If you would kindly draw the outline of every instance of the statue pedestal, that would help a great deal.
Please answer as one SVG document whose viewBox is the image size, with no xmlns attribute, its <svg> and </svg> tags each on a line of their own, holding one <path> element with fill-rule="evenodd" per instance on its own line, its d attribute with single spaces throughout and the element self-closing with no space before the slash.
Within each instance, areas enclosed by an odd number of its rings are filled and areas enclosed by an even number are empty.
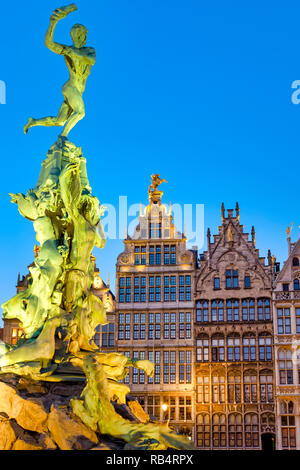
<svg viewBox="0 0 300 470">
<path fill-rule="evenodd" d="M 47 154 L 47 158 L 42 163 L 42 167 L 38 181 L 35 187 L 35 191 L 45 186 L 46 187 L 57 188 L 59 181 L 59 177 L 62 170 L 69 162 L 80 162 L 80 180 L 83 192 L 91 194 L 91 188 L 88 181 L 86 166 L 86 159 L 82 155 L 82 148 L 76 146 L 63 137 L 59 137 L 55 144 L 50 149 Z"/>
</svg>

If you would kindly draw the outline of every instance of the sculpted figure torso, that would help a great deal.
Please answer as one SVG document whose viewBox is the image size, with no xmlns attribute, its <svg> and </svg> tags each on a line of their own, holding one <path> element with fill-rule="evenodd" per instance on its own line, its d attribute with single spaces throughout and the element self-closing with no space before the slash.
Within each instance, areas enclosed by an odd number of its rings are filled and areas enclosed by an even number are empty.
<svg viewBox="0 0 300 470">
<path fill-rule="evenodd" d="M 73 40 L 73 46 L 67 46 L 54 42 L 53 38 L 55 26 L 59 20 L 65 17 L 72 11 L 77 9 L 75 3 L 66 7 L 57 8 L 50 18 L 50 25 L 46 33 L 45 40 L 45 44 L 51 51 L 64 56 L 70 75 L 69 79 L 62 88 L 62 92 L 64 97 L 64 101 L 57 115 L 58 116 L 50 116 L 39 119 L 29 118 L 27 123 L 24 127 L 25 135 L 28 131 L 30 127 L 37 126 L 65 126 L 60 135 L 66 137 L 75 124 L 84 117 L 85 113 L 84 103 L 82 97 L 85 87 L 87 78 L 90 74 L 91 68 L 95 63 L 96 55 L 94 48 L 89 47 L 85 47 L 87 35 L 87 30 L 83 25 L 75 24 L 71 30 L 71 36 Z"/>
</svg>

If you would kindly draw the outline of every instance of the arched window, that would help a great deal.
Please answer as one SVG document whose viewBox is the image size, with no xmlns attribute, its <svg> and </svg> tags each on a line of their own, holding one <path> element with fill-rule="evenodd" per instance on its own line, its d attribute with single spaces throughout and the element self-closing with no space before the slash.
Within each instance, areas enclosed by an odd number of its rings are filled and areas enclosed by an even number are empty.
<svg viewBox="0 0 300 470">
<path fill-rule="evenodd" d="M 209 448 L 210 446 L 210 422 L 209 415 L 207 414 L 199 414 L 197 417 L 197 447 L 203 448 Z"/>
<path fill-rule="evenodd" d="M 291 401 L 287 402 L 283 400 L 280 405 L 281 419 L 281 430 L 282 448 L 296 448 L 296 431 L 294 409 L 294 403 Z"/>
<path fill-rule="evenodd" d="M 279 374 L 280 384 L 285 385 L 289 384 L 293 384 L 293 371 L 292 354 L 291 350 L 284 349 L 280 349 L 278 353 L 279 363 Z"/>
<path fill-rule="evenodd" d="M 224 304 L 223 300 L 212 300 L 211 305 L 211 317 L 212 321 L 224 321 Z"/>
<path fill-rule="evenodd" d="M 273 375 L 272 371 L 262 371 L 259 378 L 260 384 L 260 402 L 263 403 L 273 403 L 274 399 L 273 394 Z"/>
<path fill-rule="evenodd" d="M 275 430 L 275 415 L 272 413 L 270 413 L 266 412 L 261 415 L 261 431 L 264 432 L 274 432 Z"/>
<path fill-rule="evenodd" d="M 242 447 L 243 445 L 243 435 L 242 416 L 239 414 L 230 414 L 228 417 L 228 431 L 229 443 L 229 447 Z"/>
<path fill-rule="evenodd" d="M 259 337 L 258 341 L 259 347 L 259 360 L 262 361 L 271 361 L 272 359 L 272 335 L 262 333 Z"/>
<path fill-rule="evenodd" d="M 240 361 L 241 360 L 240 353 L 240 337 L 237 335 L 229 335 L 227 339 L 227 360 L 230 362 Z"/>
<path fill-rule="evenodd" d="M 212 418 L 212 435 L 213 447 L 218 448 L 226 447 L 226 416 L 223 414 L 214 414 Z"/>
<path fill-rule="evenodd" d="M 212 362 L 222 362 L 225 360 L 224 349 L 224 335 L 218 334 L 212 336 L 212 341 L 211 339 L 212 345 Z"/>
<path fill-rule="evenodd" d="M 226 301 L 226 315 L 227 321 L 239 321 L 240 317 L 239 300 L 237 299 L 230 299 Z"/>
<path fill-rule="evenodd" d="M 196 301 L 196 321 L 199 322 L 208 322 L 209 320 L 209 314 L 208 301 L 206 300 Z"/>
<path fill-rule="evenodd" d="M 243 360 L 246 361 L 256 361 L 256 339 L 255 335 L 249 334 L 248 334 L 243 337 Z"/>
<path fill-rule="evenodd" d="M 299 279 L 294 279 L 293 286 L 294 290 L 300 290 L 300 283 Z"/>
<path fill-rule="evenodd" d="M 300 258 L 294 257 L 292 261 L 292 265 L 295 266 L 299 266 L 299 259 Z"/>
<path fill-rule="evenodd" d="M 244 402 L 247 403 L 257 403 L 257 377 L 255 371 L 246 371 L 244 377 Z"/>
<path fill-rule="evenodd" d="M 251 413 L 249 413 L 245 415 L 245 446 L 249 448 L 250 447 L 254 448 L 259 446 L 259 433 L 258 418 L 257 414 Z"/>
<path fill-rule="evenodd" d="M 228 402 L 231 403 L 241 403 L 241 375 L 229 374 L 228 377 Z"/>
<path fill-rule="evenodd" d="M 197 350 L 196 348 L 197 357 L 197 361 L 202 362 L 210 361 L 209 360 L 209 336 L 206 334 L 199 334 L 196 340 L 196 344 Z"/>
</svg>

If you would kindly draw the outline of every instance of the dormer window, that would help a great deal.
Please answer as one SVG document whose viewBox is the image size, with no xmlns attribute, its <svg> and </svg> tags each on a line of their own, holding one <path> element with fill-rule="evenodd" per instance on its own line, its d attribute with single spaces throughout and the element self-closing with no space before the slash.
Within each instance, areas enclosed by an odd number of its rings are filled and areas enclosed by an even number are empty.
<svg viewBox="0 0 300 470">
<path fill-rule="evenodd" d="M 149 238 L 161 238 L 161 225 L 163 225 L 159 222 L 160 223 L 154 223 L 150 222 L 149 225 Z"/>
<path fill-rule="evenodd" d="M 289 284 L 287 283 L 283 283 L 282 286 L 284 292 L 288 292 L 289 290 Z"/>
<path fill-rule="evenodd" d="M 226 270 L 226 288 L 229 289 L 234 288 L 238 288 L 238 270 Z"/>
<path fill-rule="evenodd" d="M 220 279 L 219 277 L 215 277 L 214 280 L 214 289 L 220 289 Z"/>
<path fill-rule="evenodd" d="M 249 275 L 246 275 L 244 278 L 244 288 L 251 288 L 251 280 Z"/>
<path fill-rule="evenodd" d="M 299 258 L 295 257 L 294 257 L 292 261 L 292 265 L 294 266 L 298 266 L 299 268 Z"/>
</svg>

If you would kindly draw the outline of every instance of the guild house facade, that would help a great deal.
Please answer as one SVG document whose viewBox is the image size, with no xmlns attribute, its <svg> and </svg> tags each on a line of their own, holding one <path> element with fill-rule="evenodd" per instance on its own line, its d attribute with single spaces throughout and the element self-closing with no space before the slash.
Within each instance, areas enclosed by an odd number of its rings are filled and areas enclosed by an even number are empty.
<svg viewBox="0 0 300 470">
<path fill-rule="evenodd" d="M 196 417 L 196 446 L 201 449 L 258 449 L 262 447 L 272 447 L 275 442 L 275 389 L 273 330 L 271 299 L 272 280 L 276 269 L 275 259 L 269 253 L 267 263 L 260 255 L 255 242 L 255 230 L 252 226 L 250 239 L 240 222 L 239 208 L 237 203 L 235 212 L 229 208 L 226 215 L 223 203 L 221 213 L 221 224 L 212 239 L 209 228 L 207 232 L 207 250 L 200 257 L 195 275 L 195 329 L 196 363 L 195 361 L 196 401 L 195 409 Z"/>
<path fill-rule="evenodd" d="M 163 192 L 157 188 L 163 181 L 159 175 L 152 175 L 152 182 L 148 189 L 149 203 L 140 209 L 137 225 L 132 234 L 125 237 L 123 252 L 117 257 L 115 297 L 110 289 L 109 280 L 104 283 L 93 256 L 94 272 L 93 292 L 103 300 L 108 311 L 108 324 L 98 327 L 94 340 L 101 350 L 120 352 L 136 360 L 149 359 L 154 365 L 154 377 L 148 377 L 142 369 L 132 367 L 123 381 L 130 386 L 130 395 L 136 398 L 154 421 L 167 422 L 178 432 L 187 435 L 200 450 L 300 449 L 300 300 L 300 239 L 292 244 L 288 227 L 288 258 L 281 269 L 269 250 L 266 259 L 261 256 L 256 245 L 254 226 L 248 234 L 240 221 L 240 210 L 237 203 L 234 211 L 221 206 L 221 220 L 217 233 L 213 235 L 207 229 L 207 250 L 199 255 L 196 247 L 187 248 L 187 238 L 174 225 L 172 207 L 162 202 Z M 17 320 L 4 321 L 4 341 L 15 345 L 22 333 Z M 17 293 L 27 288 L 29 275 L 18 278 Z"/>
<path fill-rule="evenodd" d="M 194 390 L 195 386 L 193 372 L 194 356 L 193 319 L 194 304 L 193 300 L 194 276 L 197 260 L 196 251 L 186 249 L 186 236 L 178 232 L 173 222 L 171 207 L 167 208 L 161 201 L 163 193 L 156 188 L 162 181 L 158 175 L 154 175 L 149 190 L 149 204 L 139 213 L 139 222 L 132 236 L 127 235 L 124 241 L 124 250 L 118 257 L 116 267 L 116 338 L 118 351 L 136 359 L 147 359 L 155 364 L 153 377 L 149 377 L 141 370 L 132 367 L 124 382 L 130 385 L 131 394 L 137 398 L 148 414 L 160 421 L 168 421 L 178 432 L 188 435 L 192 440 L 194 428 Z"/>
</svg>

